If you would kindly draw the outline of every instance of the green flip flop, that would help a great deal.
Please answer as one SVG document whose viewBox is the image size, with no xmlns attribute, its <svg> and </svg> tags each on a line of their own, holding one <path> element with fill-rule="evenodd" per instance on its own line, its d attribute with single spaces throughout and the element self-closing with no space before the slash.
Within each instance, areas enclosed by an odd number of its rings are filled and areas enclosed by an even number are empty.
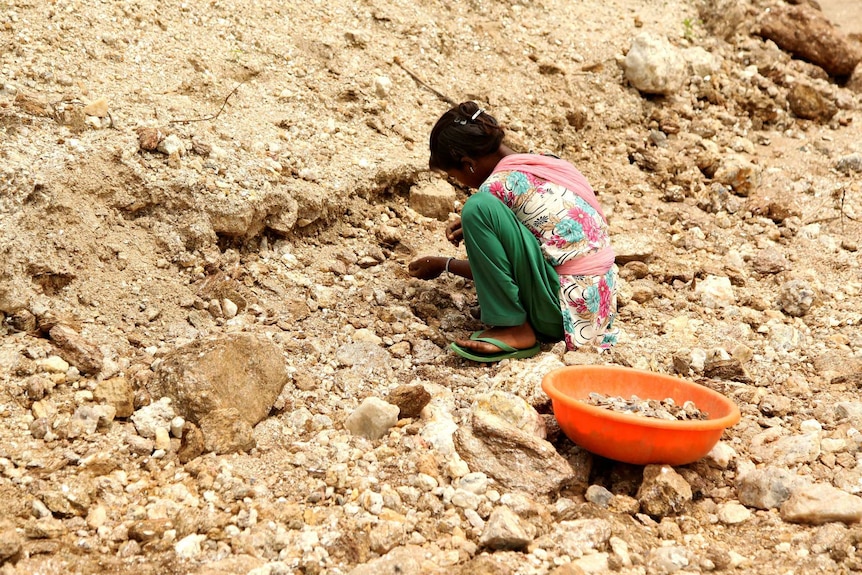
<svg viewBox="0 0 862 575">
<path fill-rule="evenodd" d="M 458 355 L 466 359 L 479 362 L 496 362 L 506 359 L 522 359 L 531 357 L 540 352 L 540 343 L 537 342 L 534 346 L 524 349 L 517 349 L 499 340 L 488 337 L 479 337 L 480 332 L 475 332 L 470 336 L 470 340 L 485 342 L 499 347 L 502 351 L 494 354 L 484 354 L 476 353 L 461 347 L 452 341 L 449 347 Z"/>
</svg>

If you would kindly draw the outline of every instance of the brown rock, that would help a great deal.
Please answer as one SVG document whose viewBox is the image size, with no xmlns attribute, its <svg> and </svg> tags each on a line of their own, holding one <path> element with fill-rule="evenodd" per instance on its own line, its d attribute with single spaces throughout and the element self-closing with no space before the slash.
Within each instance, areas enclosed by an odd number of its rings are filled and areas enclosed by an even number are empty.
<svg viewBox="0 0 862 575">
<path fill-rule="evenodd" d="M 709 378 L 716 379 L 731 380 L 745 383 L 752 381 L 749 375 L 738 359 L 732 358 L 733 359 L 709 361 L 704 368 L 704 375 Z"/>
<path fill-rule="evenodd" d="M 243 419 L 237 408 L 230 408 L 216 409 L 201 419 L 200 424 L 204 439 L 204 446 L 206 451 L 211 451 L 219 454 L 249 451 L 256 446 L 251 425 Z"/>
<path fill-rule="evenodd" d="M 10 560 L 14 561 L 20 554 L 23 544 L 23 538 L 17 532 L 13 523 L 4 520 L 0 526 L 0 565 Z"/>
<path fill-rule="evenodd" d="M 799 118 L 821 122 L 826 122 L 832 118 L 837 112 L 837 106 L 831 101 L 822 95 L 819 91 L 812 87 L 804 84 L 795 84 L 790 90 L 787 96 L 788 102 L 791 112 Z"/>
<path fill-rule="evenodd" d="M 457 566 L 456 575 L 512 575 L 513 569 L 506 563 L 506 559 L 492 554 L 481 554 L 468 561 Z"/>
<path fill-rule="evenodd" d="M 752 258 L 751 263 L 753 270 L 762 274 L 775 274 L 784 271 L 790 267 L 790 263 L 781 252 L 774 249 L 766 249 L 760 251 Z"/>
<path fill-rule="evenodd" d="M 168 135 L 156 128 L 140 128 L 137 130 L 139 141 L 139 146 L 142 151 L 155 151 L 160 142 Z"/>
<path fill-rule="evenodd" d="M 131 416 L 134 411 L 134 392 L 127 380 L 122 377 L 118 377 L 99 382 L 94 391 L 94 398 L 98 401 L 113 406 L 116 410 L 116 417 L 125 418 Z"/>
<path fill-rule="evenodd" d="M 204 436 L 200 429 L 194 424 L 190 422 L 186 422 L 184 426 L 181 440 L 181 444 L 177 454 L 179 461 L 184 464 L 194 459 L 199 456 L 204 452 L 205 448 Z"/>
<path fill-rule="evenodd" d="M 848 42 L 822 13 L 808 5 L 784 6 L 779 4 L 771 7 L 763 16 L 760 23 L 760 35 L 775 42 L 779 47 L 799 58 L 817 65 L 833 76 L 847 76 L 851 74 L 862 57 L 858 49 Z"/>
<path fill-rule="evenodd" d="M 59 355 L 70 364 L 76 367 L 83 375 L 95 375 L 101 371 L 104 359 L 102 354 L 98 347 L 87 341 L 71 328 L 58 323 L 49 329 L 49 336 L 59 349 Z"/>
<path fill-rule="evenodd" d="M 37 325 L 36 317 L 28 310 L 24 309 L 20 309 L 10 315 L 9 322 L 12 328 L 17 331 L 32 333 L 36 331 Z"/>
<path fill-rule="evenodd" d="M 259 422 L 268 415 L 289 377 L 281 349 L 267 339 L 246 333 L 237 333 L 218 338 L 198 340 L 181 347 L 166 355 L 151 384 L 151 392 L 158 397 L 171 397 L 175 411 L 190 421 L 200 424 L 204 417 L 216 410 L 229 407 L 237 410 L 242 418 L 251 426 Z"/>
<path fill-rule="evenodd" d="M 400 418 L 417 418 L 420 414 L 422 410 L 431 400 L 431 394 L 420 384 L 404 385 L 399 386 L 390 392 L 385 401 L 400 408 Z"/>
<path fill-rule="evenodd" d="M 109 106 L 107 98 L 100 98 L 86 105 L 83 109 L 83 113 L 86 115 L 95 116 L 101 118 L 108 116 Z"/>
<path fill-rule="evenodd" d="M 454 211 L 457 197 L 455 189 L 446 181 L 438 178 L 422 182 L 410 189 L 409 206 L 419 213 L 427 217 L 445 221 L 450 213 Z"/>
<path fill-rule="evenodd" d="M 747 201 L 746 207 L 753 214 L 766 217 L 777 223 L 783 222 L 790 217 L 797 217 L 801 215 L 801 211 L 794 201 L 794 200 L 776 192 L 766 192 L 764 193 L 759 193 Z"/>
<path fill-rule="evenodd" d="M 781 505 L 780 512 L 782 520 L 794 523 L 802 523 L 818 525 L 833 522 L 856 523 L 862 520 L 862 498 L 851 494 L 827 484 L 817 484 L 796 491 Z"/>
<path fill-rule="evenodd" d="M 579 566 L 573 562 L 569 562 L 553 569 L 553 570 L 549 572 L 549 575 L 586 575 L 586 572 Z"/>
<path fill-rule="evenodd" d="M 665 465 L 648 465 L 644 468 L 643 481 L 637 493 L 637 498 L 640 503 L 643 512 L 655 517 L 663 517 L 681 512 L 693 497 L 691 486 L 672 467 Z"/>
</svg>

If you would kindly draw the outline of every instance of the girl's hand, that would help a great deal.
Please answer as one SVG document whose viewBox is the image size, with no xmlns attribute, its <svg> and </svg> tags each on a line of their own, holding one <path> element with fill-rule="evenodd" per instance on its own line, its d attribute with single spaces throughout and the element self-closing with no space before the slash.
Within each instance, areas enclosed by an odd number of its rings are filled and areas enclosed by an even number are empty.
<svg viewBox="0 0 862 575">
<path fill-rule="evenodd" d="M 449 258 L 433 256 L 424 256 L 414 260 L 408 264 L 408 270 L 410 275 L 419 279 L 426 280 L 434 279 L 440 276 L 445 269 L 446 262 Z"/>
<path fill-rule="evenodd" d="M 463 238 L 463 233 L 460 216 L 447 224 L 446 231 L 446 237 L 448 241 L 457 247 Z"/>
</svg>

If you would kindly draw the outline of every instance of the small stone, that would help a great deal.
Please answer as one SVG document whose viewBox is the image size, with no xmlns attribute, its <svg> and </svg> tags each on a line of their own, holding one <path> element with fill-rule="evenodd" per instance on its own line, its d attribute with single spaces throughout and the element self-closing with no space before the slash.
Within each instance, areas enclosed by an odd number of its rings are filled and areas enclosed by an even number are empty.
<svg viewBox="0 0 862 575">
<path fill-rule="evenodd" d="M 181 139 L 176 134 L 172 134 L 159 141 L 156 147 L 156 150 L 166 155 L 171 156 L 175 154 L 182 155 L 185 151 L 185 145 Z"/>
<path fill-rule="evenodd" d="M 101 381 L 98 383 L 94 392 L 94 400 L 111 405 L 116 409 L 116 417 L 125 418 L 131 416 L 134 411 L 134 392 L 131 386 L 125 378 L 119 377 Z"/>
<path fill-rule="evenodd" d="M 140 128 L 137 130 L 139 141 L 139 146 L 142 151 L 156 151 L 160 142 L 166 137 L 166 134 L 157 128 Z"/>
<path fill-rule="evenodd" d="M 65 374 L 68 370 L 70 366 L 69 363 L 62 359 L 61 357 L 53 355 L 46 358 L 37 360 L 36 365 L 46 372 L 53 373 L 60 373 Z"/>
<path fill-rule="evenodd" d="M 842 157 L 837 160 L 835 166 L 838 171 L 845 175 L 849 176 L 854 173 L 858 173 L 862 172 L 862 154 L 858 153 L 854 153 Z"/>
<path fill-rule="evenodd" d="M 698 282 L 695 287 L 695 293 L 699 294 L 703 305 L 710 308 L 721 308 L 735 304 L 736 299 L 730 279 L 724 276 L 708 275 L 706 278 Z"/>
<path fill-rule="evenodd" d="M 238 311 L 238 307 L 236 303 L 226 297 L 221 303 L 222 311 L 226 319 L 231 319 L 236 317 Z"/>
<path fill-rule="evenodd" d="M 818 91 L 814 88 L 805 84 L 797 83 L 792 86 L 788 93 L 787 97 L 788 103 L 793 114 L 802 119 L 811 120 L 823 123 L 831 119 L 837 112 L 837 108 L 835 104 L 826 98 Z"/>
<path fill-rule="evenodd" d="M 666 465 L 647 465 L 644 469 L 644 478 L 636 496 L 643 512 L 655 517 L 663 517 L 681 512 L 687 504 L 691 501 L 693 496 L 691 487 L 688 482 L 671 467 Z"/>
<path fill-rule="evenodd" d="M 718 183 L 730 187 L 737 195 L 745 197 L 749 196 L 759 187 L 761 180 L 761 173 L 759 167 L 741 156 L 732 156 L 722 160 L 721 164 L 717 168 L 713 176 L 713 180 Z"/>
<path fill-rule="evenodd" d="M 399 418 L 418 418 L 424 408 L 431 401 L 431 395 L 422 384 L 415 384 L 413 385 L 401 385 L 391 391 L 387 397 L 387 402 L 398 407 L 400 411 Z"/>
<path fill-rule="evenodd" d="M 391 79 L 385 76 L 381 76 L 374 79 L 374 86 L 375 92 L 379 98 L 387 98 L 389 95 L 392 87 L 392 83 Z"/>
<path fill-rule="evenodd" d="M 196 458 L 205 452 L 205 443 L 203 434 L 197 426 L 190 422 L 186 422 L 183 428 L 180 447 L 177 452 L 177 456 L 180 462 L 184 464 Z"/>
<path fill-rule="evenodd" d="M 499 506 L 493 510 L 479 539 L 480 544 L 495 550 L 519 550 L 524 548 L 530 543 L 531 539 L 524 530 L 517 515 L 512 510 L 505 506 Z"/>
<path fill-rule="evenodd" d="M 728 444 L 720 440 L 707 454 L 704 459 L 708 464 L 719 469 L 728 469 L 731 463 L 737 456 L 736 451 Z"/>
<path fill-rule="evenodd" d="M 445 221 L 451 213 L 455 211 L 456 191 L 448 182 L 439 178 L 433 178 L 428 180 L 424 180 L 410 189 L 409 200 L 410 207 L 421 215 L 441 221 Z"/>
<path fill-rule="evenodd" d="M 60 350 L 60 355 L 70 364 L 75 366 L 83 374 L 93 375 L 98 374 L 104 367 L 104 356 L 98 347 L 85 339 L 73 329 L 60 323 L 50 328 L 49 335 L 51 339 Z"/>
<path fill-rule="evenodd" d="M 95 116 L 101 118 L 108 116 L 108 102 L 106 98 L 100 98 L 83 107 L 83 113 L 88 116 Z"/>
<path fill-rule="evenodd" d="M 728 502 L 720 505 L 718 509 L 718 517 L 721 522 L 728 525 L 733 525 L 745 522 L 746 521 L 751 518 L 752 514 L 750 510 L 736 502 Z"/>
<path fill-rule="evenodd" d="M 169 451 L 171 446 L 170 438 L 170 434 L 167 428 L 156 428 L 155 441 L 155 448 L 160 449 L 165 451 Z"/>
<path fill-rule="evenodd" d="M 586 500 L 601 507 L 608 507 L 609 504 L 613 497 L 613 493 L 601 486 L 597 485 L 590 485 L 587 489 L 585 495 Z"/>
<path fill-rule="evenodd" d="M 815 303 L 817 295 L 815 289 L 806 282 L 798 279 L 785 282 L 780 288 L 778 296 L 778 303 L 782 310 L 788 315 L 794 317 L 801 317 L 807 314 L 810 309 Z"/>
<path fill-rule="evenodd" d="M 254 448 L 256 444 L 251 424 L 242 417 L 238 409 L 232 407 L 216 409 L 209 413 L 200 420 L 200 429 L 203 434 L 205 449 L 218 454 L 246 452 Z"/>
<path fill-rule="evenodd" d="M 798 489 L 804 484 L 804 480 L 786 469 L 775 467 L 766 467 L 761 469 L 753 469 L 740 475 L 737 481 L 737 490 L 740 503 L 744 505 L 761 509 L 770 509 L 779 507 Z"/>
<path fill-rule="evenodd" d="M 371 440 L 379 439 L 392 427 L 397 424 L 400 408 L 375 397 L 367 397 L 346 419 L 344 425 L 346 429 L 355 435 L 359 435 Z"/>
</svg>

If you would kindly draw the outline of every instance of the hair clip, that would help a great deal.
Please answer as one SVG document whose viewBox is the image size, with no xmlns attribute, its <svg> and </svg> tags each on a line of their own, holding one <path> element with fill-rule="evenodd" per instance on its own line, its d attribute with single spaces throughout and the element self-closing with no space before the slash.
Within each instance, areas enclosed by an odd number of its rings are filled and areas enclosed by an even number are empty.
<svg viewBox="0 0 862 575">
<path fill-rule="evenodd" d="M 463 118 L 465 119 L 457 119 L 453 120 L 454 124 L 462 125 L 466 125 L 471 122 L 473 122 L 486 110 L 479 108 L 469 119 Z"/>
</svg>

